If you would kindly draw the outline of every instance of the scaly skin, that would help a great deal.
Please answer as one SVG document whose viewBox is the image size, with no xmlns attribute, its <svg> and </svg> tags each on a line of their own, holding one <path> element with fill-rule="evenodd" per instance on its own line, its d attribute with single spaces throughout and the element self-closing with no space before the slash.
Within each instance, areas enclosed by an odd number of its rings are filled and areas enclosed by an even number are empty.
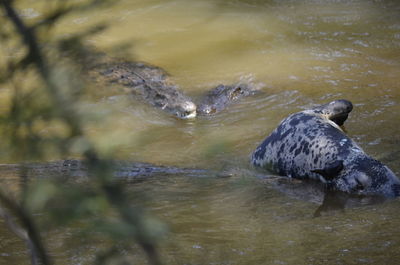
<svg viewBox="0 0 400 265">
<path fill-rule="evenodd" d="M 188 96 L 187 96 L 175 86 L 168 82 L 168 75 L 160 68 L 141 63 L 125 62 L 120 63 L 111 63 L 102 65 L 100 69 L 103 76 L 108 82 L 117 83 L 126 87 L 138 98 L 149 104 L 154 106 L 180 118 L 194 118 L 196 115 L 196 106 Z"/>
<path fill-rule="evenodd" d="M 254 93 L 254 89 L 251 89 L 249 85 L 241 84 L 227 86 L 222 84 L 207 93 L 200 103 L 197 110 L 199 115 L 209 115 L 214 114 L 226 108 L 230 104 L 238 100 L 243 97 L 250 95 Z"/>
</svg>

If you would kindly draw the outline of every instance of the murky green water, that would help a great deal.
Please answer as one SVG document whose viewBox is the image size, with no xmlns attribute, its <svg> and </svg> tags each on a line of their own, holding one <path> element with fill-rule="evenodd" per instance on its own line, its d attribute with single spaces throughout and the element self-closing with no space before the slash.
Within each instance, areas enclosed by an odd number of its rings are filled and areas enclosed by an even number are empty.
<svg viewBox="0 0 400 265">
<path fill-rule="evenodd" d="M 94 127 L 90 131 L 104 150 L 112 149 L 121 158 L 158 164 L 232 170 L 239 172 L 231 178 L 195 178 L 191 177 L 157 178 L 128 187 L 132 192 L 144 194 L 147 199 L 136 201 L 170 226 L 171 233 L 162 244 L 161 251 L 167 264 L 397 264 L 400 257 L 399 200 L 370 205 L 361 203 L 351 204 L 343 211 L 335 211 L 318 218 L 312 218 L 322 198 L 309 198 L 310 192 L 302 186 L 287 186 L 259 179 L 248 173 L 248 156 L 261 141 L 289 114 L 313 105 L 340 98 L 350 99 L 356 105 L 346 124 L 347 131 L 368 153 L 385 163 L 400 176 L 400 84 L 400 5 L 397 1 L 345 0 L 254 1 L 248 0 L 179 0 L 124 0 L 112 8 L 86 16 L 69 18 L 59 29 L 60 34 L 68 33 L 102 19 L 110 19 L 114 24 L 105 32 L 90 39 L 91 43 L 100 48 L 108 48 L 122 42 L 132 43 L 130 50 L 132 60 L 140 60 L 165 68 L 182 90 L 195 99 L 212 87 L 222 83 L 232 83 L 247 77 L 264 84 L 260 94 L 245 99 L 212 117 L 186 121 L 178 120 L 150 107 L 127 103 L 112 90 L 93 104 L 109 116 L 100 128 Z M 57 231 L 48 236 L 55 260 L 62 264 L 88 264 L 103 242 L 95 242 L 84 247 L 63 243 L 80 230 L 78 226 L 65 231 Z M 27 264 L 24 246 L 1 226 L 0 231 L 0 264 Z M 39 12 L 39 6 L 33 1 L 26 1 L 27 12 Z M 138 265 L 146 262 L 143 254 L 139 250 L 132 254 Z"/>
</svg>

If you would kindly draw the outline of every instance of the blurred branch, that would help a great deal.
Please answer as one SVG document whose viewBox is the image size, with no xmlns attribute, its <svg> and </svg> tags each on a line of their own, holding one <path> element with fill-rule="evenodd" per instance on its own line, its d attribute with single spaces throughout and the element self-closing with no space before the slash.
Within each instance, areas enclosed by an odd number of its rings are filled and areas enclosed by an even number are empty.
<svg viewBox="0 0 400 265">
<path fill-rule="evenodd" d="M 36 38 L 32 30 L 25 25 L 12 6 L 13 0 L 2 0 L 0 3 L 3 7 L 7 15 L 14 25 L 16 29 L 29 49 L 28 55 L 32 62 L 36 63 L 41 74 L 47 77 L 47 66 L 45 65 L 37 44 Z"/>
<path fill-rule="evenodd" d="M 35 225 L 33 220 L 27 212 L 22 207 L 17 204 L 7 196 L 0 191 L 0 202 L 16 216 L 19 220 L 23 226 L 27 230 L 25 231 L 13 222 L 7 212 L 0 208 L 0 215 L 4 218 L 7 223 L 9 227 L 15 234 L 26 242 L 31 253 L 31 264 L 38 264 L 38 260 L 42 263 L 40 264 L 48 265 L 52 264 L 42 243 L 40 235 Z"/>
<path fill-rule="evenodd" d="M 155 246 L 154 242 L 151 242 L 143 230 L 142 218 L 138 215 L 137 210 L 133 209 L 125 200 L 126 196 L 123 196 L 123 192 L 120 185 L 112 184 L 110 185 L 104 185 L 103 188 L 106 194 L 108 199 L 113 206 L 117 208 L 123 220 L 124 220 L 128 223 L 133 224 L 138 230 L 135 235 L 136 239 L 140 245 L 146 253 L 148 257 L 150 264 L 157 265 L 162 264 L 159 258 L 158 252 Z"/>
<path fill-rule="evenodd" d="M 90 10 L 95 7 L 99 7 L 100 5 L 105 6 L 110 5 L 115 3 L 117 1 L 107 0 L 94 0 L 87 2 L 82 2 L 78 4 L 73 5 L 68 1 L 59 1 L 60 4 L 55 11 L 51 12 L 48 16 L 41 20 L 31 28 L 38 29 L 44 27 L 51 27 L 64 16 L 73 12 L 75 13 L 80 12 L 84 12 Z"/>
<path fill-rule="evenodd" d="M 63 98 L 59 93 L 58 87 L 51 77 L 50 71 L 47 62 L 41 52 L 38 45 L 39 42 L 37 40 L 33 30 L 25 25 L 12 6 L 13 1 L 9 0 L 3 0 L 1 3 L 7 15 L 10 19 L 14 25 L 17 31 L 20 35 L 23 41 L 28 48 L 28 54 L 25 62 L 35 64 L 37 69 L 43 80 L 46 84 L 48 91 L 54 102 L 59 108 L 60 113 L 60 117 L 64 119 L 71 127 L 72 135 L 82 135 L 81 129 L 77 121 L 79 120 L 72 109 L 68 107 L 69 105 Z"/>
<path fill-rule="evenodd" d="M 39 46 L 39 41 L 35 33 L 38 27 L 53 25 L 60 18 L 75 9 L 89 8 L 100 3 L 110 3 L 111 1 L 105 1 L 94 0 L 82 5 L 71 7 L 62 6 L 41 22 L 31 27 L 27 26 L 13 7 L 14 0 L 0 0 L 0 4 L 22 41 L 23 45 L 27 47 L 27 53 L 20 63 L 12 64 L 12 71 L 30 66 L 34 66 L 45 86 L 46 91 L 54 107 L 55 117 L 64 121 L 68 127 L 70 133 L 66 140 L 78 137 L 83 140 L 86 147 L 82 154 L 86 161 L 91 175 L 95 178 L 99 193 L 118 211 L 121 220 L 131 226 L 132 231 L 126 235 L 127 239 L 133 237 L 147 254 L 150 264 L 157 265 L 161 264 L 153 239 L 146 232 L 145 224 L 140 212 L 131 207 L 123 191 L 123 187 L 111 180 L 113 165 L 111 161 L 100 158 L 93 144 L 85 136 L 79 116 L 73 107 L 74 105 L 70 98 L 61 94 L 61 85 L 54 76 L 54 65 L 51 66 Z M 19 205 L 0 192 L 0 202 L 16 216 L 27 231 L 28 236 L 33 245 L 39 259 L 44 264 L 51 264 L 44 248 L 38 231 L 24 204 Z M 27 115 L 26 119 L 15 119 L 13 132 L 17 132 L 21 123 L 27 131 L 27 135 L 24 140 L 28 139 L 28 148 L 39 149 L 37 143 L 40 139 L 31 128 L 34 119 L 42 116 L 43 106 L 40 107 L 38 112 L 20 114 L 20 111 L 24 110 L 26 106 L 21 104 L 21 100 L 29 100 L 26 95 L 20 96 L 15 92 L 15 99 L 13 103 L 10 118 L 14 118 L 20 115 Z M 72 41 L 77 43 L 90 32 L 85 32 L 80 35 L 76 35 Z M 17 142 L 19 136 L 15 134 L 12 138 Z M 102 29 L 102 27 L 94 28 L 94 32 Z M 16 234 L 23 235 L 20 230 L 16 230 Z"/>
<path fill-rule="evenodd" d="M 54 25 L 56 21 L 57 21 L 64 16 L 69 13 L 74 9 L 70 7 L 69 8 L 61 7 L 63 8 L 58 8 L 57 10 L 52 12 L 52 13 L 42 20 L 41 20 L 36 24 L 33 27 L 32 25 L 32 29 L 36 30 L 45 26 L 47 27 L 52 26 Z"/>
<path fill-rule="evenodd" d="M 34 244 L 33 243 L 24 229 L 23 229 L 19 226 L 12 220 L 12 216 L 2 208 L 0 206 L 0 217 L 4 219 L 9 229 L 16 235 L 23 240 L 24 240 L 27 245 L 31 255 L 31 264 L 34 265 L 38 264 L 38 259 Z"/>
</svg>

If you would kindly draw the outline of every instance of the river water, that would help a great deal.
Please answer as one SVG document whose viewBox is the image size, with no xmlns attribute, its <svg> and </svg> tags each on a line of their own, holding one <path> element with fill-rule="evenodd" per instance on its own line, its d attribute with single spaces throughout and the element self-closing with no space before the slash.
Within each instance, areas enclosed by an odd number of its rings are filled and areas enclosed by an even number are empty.
<svg viewBox="0 0 400 265">
<path fill-rule="evenodd" d="M 400 2 L 393 0 L 264 0 L 123 0 L 109 9 L 67 18 L 57 30 L 61 34 L 68 34 L 103 19 L 113 21 L 108 30 L 90 38 L 90 43 L 100 49 L 109 49 L 121 43 L 129 43 L 128 58 L 135 61 L 144 61 L 164 68 L 186 94 L 197 100 L 207 91 L 221 83 L 228 84 L 248 79 L 260 86 L 260 92 L 211 117 L 199 117 L 193 120 L 180 120 L 145 105 L 129 102 L 112 87 L 86 107 L 101 109 L 106 118 L 102 125 L 88 129 L 100 150 L 116 153 L 118 158 L 159 164 L 233 171 L 232 177 L 226 178 L 182 176 L 154 178 L 144 182 L 127 185 L 130 191 L 144 195 L 137 202 L 169 226 L 170 233 L 161 244 L 162 259 L 169 264 L 398 264 L 400 257 L 400 201 L 396 199 L 376 204 L 365 202 L 347 203 L 344 210 L 325 212 L 319 217 L 313 217 L 322 200 L 322 195 L 304 184 L 277 179 L 264 172 L 254 172 L 249 165 L 249 154 L 288 114 L 336 99 L 344 98 L 352 101 L 355 107 L 346 124 L 347 133 L 368 153 L 385 163 L 400 177 L 400 84 Z M 48 236 L 55 260 L 60 264 L 89 264 L 102 241 L 81 247 L 62 243 L 79 231 L 79 226 Z M 1 226 L 0 231 L 0 264 L 26 264 L 25 247 Z M 34 1 L 26 1 L 26 19 L 40 14 L 40 6 Z M 138 265 L 147 263 L 142 252 L 129 253 Z"/>
</svg>

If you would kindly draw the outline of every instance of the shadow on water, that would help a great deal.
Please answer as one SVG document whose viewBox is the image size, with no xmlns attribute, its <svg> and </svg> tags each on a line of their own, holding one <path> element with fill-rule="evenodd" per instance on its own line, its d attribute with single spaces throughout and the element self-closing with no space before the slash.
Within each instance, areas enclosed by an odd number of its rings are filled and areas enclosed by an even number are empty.
<svg viewBox="0 0 400 265">
<path fill-rule="evenodd" d="M 351 195 L 338 191 L 334 191 L 325 189 L 325 191 L 322 203 L 317 209 L 314 214 L 314 217 L 320 217 L 324 213 L 335 211 L 344 211 L 346 207 L 356 207 L 368 205 L 373 205 L 382 203 L 388 200 L 382 197 L 363 197 Z"/>
<path fill-rule="evenodd" d="M 284 195 L 300 201 L 309 202 L 319 205 L 313 216 L 318 217 L 326 213 L 337 211 L 343 211 L 347 208 L 351 208 L 382 203 L 387 200 L 381 197 L 363 196 L 358 196 L 329 189 L 324 184 L 311 180 L 300 180 L 272 175 L 259 174 L 259 170 L 255 170 L 250 167 L 245 165 L 239 168 L 233 162 L 223 165 L 219 168 L 215 169 L 185 168 L 169 166 L 160 166 L 155 164 L 123 161 L 114 161 L 114 170 L 113 177 L 118 181 L 131 185 L 143 184 L 157 182 L 170 179 L 175 181 L 177 185 L 191 181 L 203 181 L 207 186 L 225 182 L 239 184 L 242 180 L 246 183 L 261 183 L 265 184 L 265 189 L 272 189 L 278 191 Z M 49 179 L 64 179 L 68 181 L 81 183 L 90 182 L 88 168 L 85 162 L 78 160 L 62 160 L 46 163 L 36 163 L 20 165 L 4 164 L 0 165 L 0 171 L 3 176 L 3 184 L 6 185 L 12 184 L 22 173 L 31 181 L 44 178 Z"/>
<path fill-rule="evenodd" d="M 222 261 L 231 260 L 243 264 L 262 264 L 260 259 L 264 259 L 266 250 L 277 258 L 281 257 L 288 244 L 300 245 L 306 242 L 328 237 L 326 229 L 340 230 L 330 245 L 336 249 L 341 242 L 342 233 L 357 234 L 359 229 L 365 229 L 359 218 L 373 218 L 373 223 L 380 224 L 379 218 L 390 215 L 390 208 L 375 198 L 352 197 L 345 194 L 327 191 L 323 185 L 310 181 L 303 181 L 270 175 L 262 175 L 257 171 L 248 166 L 229 165 L 222 171 L 192 168 L 168 167 L 145 163 L 133 163 L 122 161 L 116 164 L 114 177 L 126 186 L 134 204 L 151 210 L 152 213 L 168 224 L 171 232 L 166 242 L 162 243 L 166 264 L 173 264 L 178 260 L 183 262 L 189 260 L 204 264 L 210 260 Z M 82 248 L 81 243 L 71 237 L 80 231 L 82 225 L 75 225 L 65 230 L 53 231 L 49 241 L 54 243 L 59 240 L 68 242 L 54 244 L 51 250 L 58 259 L 68 264 L 72 259 L 89 260 L 97 248 L 102 248 L 105 242 L 91 242 L 92 248 Z M 67 160 L 51 163 L 26 165 L 31 181 L 45 177 L 61 177 L 67 180 L 90 186 L 90 181 L 86 177 L 86 168 L 80 161 Z M 17 168 L 3 165 L 0 171 L 8 172 L 9 180 Z M 376 220 L 370 207 L 382 207 L 386 211 L 377 213 L 381 216 Z M 132 259 L 138 261 L 143 261 L 139 251 L 134 250 Z M 354 226 L 354 231 L 342 231 L 348 225 Z M 318 251 L 310 255 L 318 257 Z M 292 255 L 303 255 L 298 251 Z M 331 257 L 336 252 L 330 252 Z M 44 212 L 42 218 L 46 218 Z"/>
<path fill-rule="evenodd" d="M 315 210 L 312 216 L 314 217 L 320 217 L 329 214 L 335 214 L 335 212 L 343 212 L 347 209 L 381 204 L 389 200 L 387 198 L 375 196 L 364 196 L 354 195 L 343 192 L 330 189 L 325 186 L 325 184 L 312 180 L 300 180 L 276 176 L 258 176 L 262 182 L 285 195 L 294 199 L 319 205 Z"/>
</svg>

